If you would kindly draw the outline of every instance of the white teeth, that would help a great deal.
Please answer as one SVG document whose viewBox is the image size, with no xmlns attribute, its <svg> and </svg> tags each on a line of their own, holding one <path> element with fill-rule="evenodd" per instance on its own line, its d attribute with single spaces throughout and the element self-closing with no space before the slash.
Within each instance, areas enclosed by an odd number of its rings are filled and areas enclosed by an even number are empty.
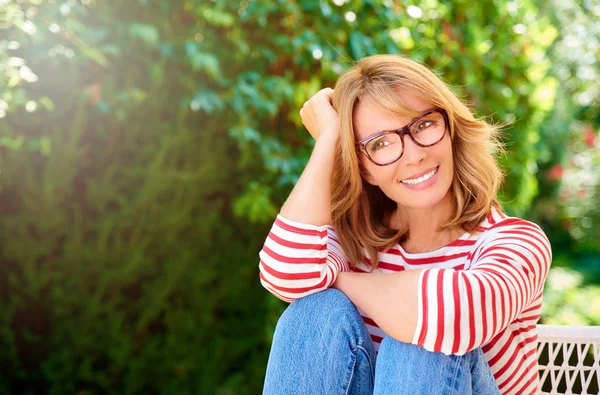
<svg viewBox="0 0 600 395">
<path fill-rule="evenodd" d="M 415 179 L 413 179 L 401 180 L 402 183 L 407 184 L 413 185 L 421 183 L 429 179 L 437 172 L 438 168 L 437 166 L 435 169 L 428 173 Z"/>
</svg>

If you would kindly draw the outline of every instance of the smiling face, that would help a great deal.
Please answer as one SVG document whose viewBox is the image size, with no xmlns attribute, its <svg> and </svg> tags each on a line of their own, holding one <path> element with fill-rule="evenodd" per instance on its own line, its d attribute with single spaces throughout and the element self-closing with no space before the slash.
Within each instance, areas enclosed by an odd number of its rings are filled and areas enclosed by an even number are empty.
<svg viewBox="0 0 600 395">
<path fill-rule="evenodd" d="M 454 170 L 451 139 L 448 131 L 440 142 L 430 147 L 421 147 L 415 144 L 409 136 L 404 136 L 404 147 L 402 156 L 399 160 L 386 166 L 378 166 L 371 162 L 363 152 L 358 156 L 363 170 L 363 178 L 371 184 L 377 186 L 391 199 L 397 203 L 399 208 L 406 211 L 419 210 L 430 210 L 441 211 L 447 215 L 451 215 L 452 203 L 450 188 L 452 183 Z M 395 117 L 382 111 L 378 111 L 368 103 L 358 102 L 353 113 L 353 122 L 356 142 L 382 131 L 395 130 L 405 126 L 411 122 L 411 118 Z M 432 109 L 432 105 L 426 101 L 405 91 L 400 91 L 399 95 L 401 100 L 406 106 L 419 113 L 423 113 Z"/>
</svg>

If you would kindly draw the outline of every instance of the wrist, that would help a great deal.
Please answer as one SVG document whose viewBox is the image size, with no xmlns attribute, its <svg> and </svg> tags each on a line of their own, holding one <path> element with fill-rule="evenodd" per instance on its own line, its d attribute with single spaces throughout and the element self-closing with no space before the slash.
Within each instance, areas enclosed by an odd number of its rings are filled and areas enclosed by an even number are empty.
<svg viewBox="0 0 600 395">
<path fill-rule="evenodd" d="M 314 149 L 319 151 L 325 153 L 325 152 L 335 154 L 339 149 L 339 139 L 337 136 L 329 135 L 324 135 L 319 137 L 319 138 L 315 143 Z"/>
<path fill-rule="evenodd" d="M 327 132 L 321 133 L 316 141 L 316 143 L 323 142 L 331 144 L 332 143 L 337 143 L 339 140 L 339 132 L 336 130 L 328 130 Z"/>
</svg>

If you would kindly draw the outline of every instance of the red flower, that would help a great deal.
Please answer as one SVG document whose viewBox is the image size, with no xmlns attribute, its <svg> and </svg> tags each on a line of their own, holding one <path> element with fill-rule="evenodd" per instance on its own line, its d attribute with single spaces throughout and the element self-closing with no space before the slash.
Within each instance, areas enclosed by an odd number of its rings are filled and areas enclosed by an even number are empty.
<svg viewBox="0 0 600 395">
<path fill-rule="evenodd" d="M 557 164 L 550 169 L 548 173 L 548 178 L 551 180 L 559 180 L 563 177 L 564 171 L 563 165 Z"/>
<path fill-rule="evenodd" d="M 596 143 L 597 135 L 596 131 L 591 127 L 592 126 L 588 124 L 584 126 L 583 135 L 583 142 L 590 147 L 594 147 Z"/>
</svg>

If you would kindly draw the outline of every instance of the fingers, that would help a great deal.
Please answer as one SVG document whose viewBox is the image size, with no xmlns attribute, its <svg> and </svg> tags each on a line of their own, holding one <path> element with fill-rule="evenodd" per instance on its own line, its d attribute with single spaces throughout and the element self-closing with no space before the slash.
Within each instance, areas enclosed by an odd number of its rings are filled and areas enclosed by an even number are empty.
<svg viewBox="0 0 600 395">
<path fill-rule="evenodd" d="M 332 88 L 326 88 L 319 90 L 313 97 L 314 99 L 318 101 L 323 100 L 329 102 L 327 103 L 332 103 L 332 102 L 334 91 Z"/>
<path fill-rule="evenodd" d="M 325 88 L 319 91 L 319 93 L 321 93 L 330 101 L 332 101 L 333 97 L 334 91 L 333 89 L 328 87 L 329 88 Z"/>
<path fill-rule="evenodd" d="M 304 102 L 302 107 L 299 112 L 302 117 L 309 111 L 313 113 L 315 109 L 315 106 L 321 106 L 317 103 L 325 102 L 331 105 L 333 96 L 333 89 L 329 88 L 324 88 L 319 91 L 306 101 Z"/>
<path fill-rule="evenodd" d="M 319 136 L 324 130 L 328 133 L 337 133 L 338 113 L 334 110 L 332 101 L 334 92 L 333 88 L 325 88 L 320 90 L 307 100 L 299 111 L 302 122 L 311 135 L 316 141 Z"/>
<path fill-rule="evenodd" d="M 333 97 L 334 91 L 332 88 L 326 87 L 328 88 L 321 89 L 310 98 L 306 101 L 304 102 L 301 110 L 308 107 L 314 100 L 312 99 L 318 99 L 323 98 L 330 102 L 331 104 Z"/>
</svg>

